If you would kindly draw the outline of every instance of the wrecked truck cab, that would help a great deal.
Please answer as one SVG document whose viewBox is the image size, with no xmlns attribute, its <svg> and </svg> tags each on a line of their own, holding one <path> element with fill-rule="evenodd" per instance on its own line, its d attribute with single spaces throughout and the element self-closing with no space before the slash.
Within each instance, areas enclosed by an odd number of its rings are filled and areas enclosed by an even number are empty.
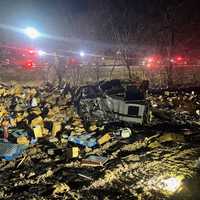
<svg viewBox="0 0 200 200">
<path fill-rule="evenodd" d="M 149 103 L 145 99 L 145 92 L 135 85 L 129 80 L 122 80 L 117 79 L 109 81 L 102 81 L 97 83 L 93 85 L 84 86 L 79 88 L 75 94 L 74 103 L 78 113 L 85 122 L 95 121 L 93 120 L 104 123 L 121 122 L 132 124 L 137 124 L 142 125 L 148 123 L 149 115 Z"/>
</svg>

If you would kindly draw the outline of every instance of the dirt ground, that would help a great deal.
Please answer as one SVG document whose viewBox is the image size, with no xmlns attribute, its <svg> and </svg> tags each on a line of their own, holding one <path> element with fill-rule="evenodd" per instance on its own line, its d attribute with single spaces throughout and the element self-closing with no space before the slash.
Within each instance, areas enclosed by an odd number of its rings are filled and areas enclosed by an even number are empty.
<svg viewBox="0 0 200 200">
<path fill-rule="evenodd" d="M 95 154 L 109 157 L 109 161 L 102 167 L 86 167 L 81 165 L 81 159 L 68 161 L 63 154 L 59 155 L 49 156 L 45 150 L 49 145 L 45 140 L 35 146 L 30 147 L 24 157 L 20 158 L 15 161 L 0 161 L 0 195 L 1 199 L 94 199 L 158 199 L 189 199 L 193 200 L 199 198 L 198 192 L 200 187 L 199 170 L 199 165 L 198 161 L 200 154 L 200 147 L 199 142 L 195 142 L 189 140 L 183 143 L 175 142 L 167 142 L 156 148 L 148 148 L 149 138 L 155 138 L 159 136 L 151 133 L 151 137 L 148 137 L 149 133 L 145 133 L 146 137 L 137 135 L 133 136 L 130 140 L 113 141 L 93 150 L 89 149 L 86 155 Z M 162 180 L 172 177 L 179 177 L 183 177 L 181 191 L 171 194 L 167 193 L 161 184 Z"/>
<path fill-rule="evenodd" d="M 39 139 L 37 144 L 30 145 L 23 155 L 15 160 L 9 161 L 2 159 L 0 162 L 0 199 L 30 199 L 34 200 L 61 199 L 127 199 L 150 200 L 199 200 L 200 176 L 200 129 L 199 124 L 192 126 L 175 126 L 169 122 L 166 124 L 155 124 L 154 126 L 142 127 L 132 127 L 132 137 L 125 139 L 113 138 L 108 142 L 100 146 L 92 148 L 78 146 L 81 150 L 80 157 L 69 159 L 66 152 L 66 146 L 70 147 L 77 146 L 69 142 L 65 144 L 50 142 L 48 137 Z M 107 157 L 108 161 L 103 166 L 86 166 L 82 164 L 82 160 L 90 155 L 94 155 Z M 40 78 L 38 74 L 38 80 L 23 73 L 22 82 L 27 78 L 33 83 L 39 83 Z M 56 148 L 61 150 L 51 155 L 47 152 L 52 148 Z M 154 98 L 162 100 L 161 104 L 168 104 L 159 97 Z M 194 116 L 192 114 L 184 115 L 188 117 Z M 16 78 L 21 73 L 15 73 Z M 167 179 L 172 182 L 166 183 Z M 4 80 L 8 80 L 5 75 Z M 185 105 L 184 109 L 188 108 Z M 71 122 L 70 126 L 73 126 Z"/>
</svg>

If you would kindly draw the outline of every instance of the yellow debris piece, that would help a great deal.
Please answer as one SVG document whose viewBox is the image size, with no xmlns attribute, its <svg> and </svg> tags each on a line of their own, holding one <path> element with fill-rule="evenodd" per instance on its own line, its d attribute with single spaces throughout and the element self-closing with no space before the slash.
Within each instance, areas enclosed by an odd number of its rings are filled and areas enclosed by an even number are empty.
<svg viewBox="0 0 200 200">
<path fill-rule="evenodd" d="M 60 183 L 56 184 L 52 187 L 55 188 L 53 192 L 53 196 L 56 196 L 60 194 L 67 193 L 70 189 L 70 188 L 67 184 L 63 183 Z"/>
<path fill-rule="evenodd" d="M 28 117 L 29 114 L 27 114 L 29 113 L 25 111 L 23 114 L 23 116 L 24 118 Z"/>
<path fill-rule="evenodd" d="M 49 134 L 49 130 L 45 128 L 43 128 L 43 135 L 46 136 Z"/>
<path fill-rule="evenodd" d="M 54 116 L 54 113 L 52 109 L 49 109 L 49 111 L 47 117 L 50 118 Z"/>
<path fill-rule="evenodd" d="M 42 118 L 43 117 L 39 116 L 37 117 L 31 121 L 31 126 L 32 128 L 39 125 L 40 126 L 44 127 L 44 123 Z"/>
<path fill-rule="evenodd" d="M 60 110 L 58 106 L 54 106 L 56 107 L 53 107 L 52 111 L 55 113 L 53 114 L 58 113 L 60 112 Z"/>
<path fill-rule="evenodd" d="M 61 122 L 53 122 L 52 135 L 55 136 L 56 136 L 57 133 L 61 130 L 62 126 L 61 127 Z"/>
<path fill-rule="evenodd" d="M 79 156 L 80 150 L 78 147 L 70 147 L 72 148 L 68 148 L 67 151 L 67 156 L 70 158 L 77 158 Z"/>
<path fill-rule="evenodd" d="M 21 122 L 24 118 L 22 114 L 18 113 L 16 118 L 16 122 Z"/>
<path fill-rule="evenodd" d="M 95 131 L 97 128 L 97 126 L 95 125 L 91 125 L 89 128 L 90 131 Z"/>
<path fill-rule="evenodd" d="M 159 137 L 159 142 L 161 143 L 174 141 L 175 142 L 184 142 L 184 136 L 179 134 L 171 133 L 164 133 L 163 135 Z"/>
<path fill-rule="evenodd" d="M 61 143 L 63 144 L 67 144 L 68 140 L 67 139 L 61 138 Z"/>
<path fill-rule="evenodd" d="M 4 116 L 2 115 L 7 115 L 7 111 L 5 107 L 4 106 L 0 106 L 0 117 Z"/>
<path fill-rule="evenodd" d="M 43 131 L 41 126 L 38 125 L 33 128 L 34 134 L 36 138 L 40 138 L 43 137 Z"/>
<path fill-rule="evenodd" d="M 154 149 L 152 148 L 156 148 L 161 147 L 161 145 L 158 141 L 155 141 L 151 143 L 148 145 L 148 147 Z"/>
<path fill-rule="evenodd" d="M 37 92 L 35 88 L 32 88 L 30 91 L 31 96 L 34 96 Z"/>
<path fill-rule="evenodd" d="M 5 92 L 5 88 L 0 88 L 0 96 L 3 96 Z"/>
<path fill-rule="evenodd" d="M 28 141 L 27 137 L 23 136 L 19 136 L 17 139 L 17 144 L 29 144 L 29 139 Z"/>
<path fill-rule="evenodd" d="M 22 93 L 22 89 L 23 89 L 20 85 L 16 84 L 18 85 L 15 85 L 14 89 L 15 93 L 16 96 L 21 94 Z"/>
<path fill-rule="evenodd" d="M 41 113 L 41 111 L 39 107 L 35 107 L 37 108 L 34 108 L 32 112 L 36 114 L 36 115 L 40 115 Z"/>
<path fill-rule="evenodd" d="M 102 145 L 103 144 L 107 142 L 111 139 L 111 137 L 109 133 L 107 133 L 99 139 L 98 140 L 98 144 Z"/>
<path fill-rule="evenodd" d="M 75 158 L 79 156 L 80 149 L 77 147 L 72 147 L 72 158 Z"/>
</svg>

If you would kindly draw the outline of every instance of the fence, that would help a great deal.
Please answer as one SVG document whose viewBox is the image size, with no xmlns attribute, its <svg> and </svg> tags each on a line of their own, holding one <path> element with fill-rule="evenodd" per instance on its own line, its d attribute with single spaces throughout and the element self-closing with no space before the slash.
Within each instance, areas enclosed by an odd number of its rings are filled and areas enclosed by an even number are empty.
<svg viewBox="0 0 200 200">
<path fill-rule="evenodd" d="M 63 73 L 63 78 L 67 81 L 74 85 L 82 85 L 102 80 L 119 79 L 125 79 L 129 78 L 128 69 L 124 66 L 119 65 L 114 68 L 114 71 L 112 65 L 84 65 L 86 66 L 81 66 L 67 67 Z M 29 84 L 27 83 L 35 84 L 39 84 L 47 80 L 53 81 L 57 79 L 56 72 L 54 67 L 31 70 L 9 67 L 1 67 L 0 81 L 5 82 L 10 82 L 14 81 Z M 173 68 L 173 77 L 172 75 L 174 85 L 191 85 L 200 86 L 200 65 L 191 65 L 189 66 L 177 66 Z M 165 68 L 161 67 L 156 69 L 148 69 L 144 67 L 138 66 L 131 66 L 130 68 L 134 78 L 137 77 L 142 80 L 149 79 L 151 85 L 161 87 L 166 86 L 167 82 L 167 76 Z"/>
</svg>

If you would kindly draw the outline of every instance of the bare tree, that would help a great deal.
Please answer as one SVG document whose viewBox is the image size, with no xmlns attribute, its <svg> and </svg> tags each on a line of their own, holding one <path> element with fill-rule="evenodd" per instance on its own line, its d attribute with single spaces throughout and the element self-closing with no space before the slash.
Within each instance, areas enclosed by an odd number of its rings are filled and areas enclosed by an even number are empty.
<svg viewBox="0 0 200 200">
<path fill-rule="evenodd" d="M 149 19 L 145 19 L 144 15 L 138 14 L 135 9 L 136 8 L 126 5 L 127 1 L 117 1 L 114 3 L 108 0 L 104 1 L 100 0 L 97 6 L 100 11 L 98 11 L 98 15 L 93 19 L 96 32 L 96 38 L 103 41 L 107 41 L 109 45 L 113 52 L 113 66 L 110 73 L 111 78 L 112 74 L 116 67 L 116 63 L 120 61 L 122 65 L 126 67 L 130 79 L 134 79 L 134 75 L 132 72 L 131 67 L 135 61 L 133 56 L 136 52 L 140 51 L 140 47 L 144 45 L 148 40 L 152 40 L 152 37 L 149 37 L 151 31 L 150 27 L 151 23 Z"/>
<path fill-rule="evenodd" d="M 101 50 L 105 46 L 104 43 L 106 43 L 106 48 L 111 48 L 113 52 L 113 66 L 110 72 L 110 77 L 111 77 L 116 67 L 116 63 L 120 60 L 122 64 L 126 67 L 130 79 L 134 78 L 131 68 L 132 68 L 134 59 L 132 55 L 145 49 L 145 53 L 141 52 L 141 57 L 149 53 L 154 49 L 157 52 L 167 57 L 165 65 L 165 68 L 167 76 L 167 86 L 173 86 L 173 73 L 174 67 L 172 62 L 170 61 L 178 46 L 181 46 L 187 37 L 182 37 L 184 28 L 183 27 L 183 21 L 179 14 L 183 9 L 185 1 L 181 0 L 167 1 L 163 0 L 145 1 L 137 1 L 136 6 L 130 6 L 126 3 L 130 1 L 120 0 L 113 1 L 107 0 L 100 0 L 95 2 L 91 0 L 90 6 L 92 6 L 87 13 L 74 17 L 69 9 L 63 13 L 67 17 L 65 24 L 71 35 L 75 36 L 79 38 L 84 38 L 84 40 L 78 40 L 83 45 L 85 45 L 87 40 L 96 42 L 89 43 Z M 136 7 L 140 3 L 144 11 L 140 12 L 139 13 Z M 99 80 L 99 67 L 96 71 Z M 186 7 L 184 12 L 188 15 Z M 116 52 L 120 52 L 120 54 L 116 54 Z"/>
<path fill-rule="evenodd" d="M 172 87 L 175 83 L 176 78 L 173 73 L 175 69 L 174 63 L 172 61 L 173 56 L 178 52 L 182 52 L 183 53 L 185 48 L 188 47 L 188 41 L 194 41 L 198 32 L 192 30 L 192 24 L 194 23 L 193 18 L 189 13 L 187 8 L 189 7 L 188 2 L 181 0 L 175 0 L 170 2 L 159 0 L 158 3 L 158 7 L 160 15 L 159 20 L 157 23 L 157 34 L 155 33 L 156 37 L 158 38 L 157 43 L 157 49 L 167 58 L 165 64 L 165 68 L 167 76 L 167 83 L 168 87 Z M 190 4 L 195 3 L 191 1 Z"/>
</svg>

